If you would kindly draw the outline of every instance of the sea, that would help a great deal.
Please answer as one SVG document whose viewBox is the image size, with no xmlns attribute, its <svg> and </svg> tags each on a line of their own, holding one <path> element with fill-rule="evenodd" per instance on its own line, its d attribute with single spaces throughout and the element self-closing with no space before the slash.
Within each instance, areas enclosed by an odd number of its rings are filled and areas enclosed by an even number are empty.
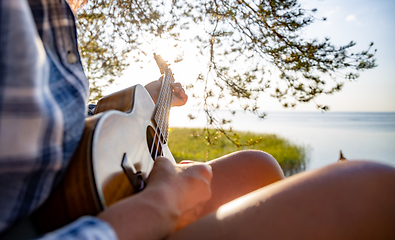
<svg viewBox="0 0 395 240">
<path fill-rule="evenodd" d="M 241 111 L 237 111 L 235 117 L 227 110 L 218 110 L 216 114 L 218 118 L 232 119 L 230 125 L 235 130 L 246 131 L 258 133 L 272 133 L 287 139 L 291 142 L 304 147 L 307 151 L 307 161 L 306 170 L 316 169 L 337 162 L 341 150 L 345 158 L 352 160 L 367 160 L 395 166 L 395 112 L 280 112 L 268 112 L 266 117 L 262 119 L 251 113 Z M 170 127 L 204 127 L 206 123 L 205 115 L 203 111 L 192 109 L 172 108 L 170 116 Z M 193 121 L 189 120 L 188 113 L 196 117 Z"/>
</svg>

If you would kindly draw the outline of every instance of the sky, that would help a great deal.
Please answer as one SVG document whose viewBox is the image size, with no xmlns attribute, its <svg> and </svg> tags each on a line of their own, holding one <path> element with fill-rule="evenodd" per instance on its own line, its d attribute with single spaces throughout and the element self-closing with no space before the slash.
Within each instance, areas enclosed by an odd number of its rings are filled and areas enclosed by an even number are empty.
<svg viewBox="0 0 395 240">
<path fill-rule="evenodd" d="M 370 42 L 374 42 L 374 46 L 377 50 L 376 56 L 378 67 L 369 71 L 360 72 L 360 77 L 355 81 L 346 83 L 342 91 L 333 95 L 321 96 L 316 99 L 317 103 L 330 106 L 330 111 L 353 112 L 395 112 L 395 106 L 395 13 L 395 0 L 346 0 L 299 0 L 303 7 L 310 9 L 317 8 L 316 18 L 326 17 L 328 21 L 317 21 L 302 32 L 304 38 L 317 39 L 330 38 L 332 43 L 336 45 L 345 45 L 352 40 L 358 44 L 354 48 L 355 52 L 368 49 Z M 142 69 L 133 64 L 117 82 L 118 84 L 107 90 L 106 94 L 139 83 L 143 85 L 158 78 L 159 72 L 156 65 L 154 60 Z M 184 83 L 192 83 L 199 72 L 196 62 L 192 62 L 193 55 L 186 46 L 184 61 L 171 65 L 177 81 Z M 260 101 L 261 110 L 266 111 L 317 111 L 314 103 L 298 104 L 295 109 L 284 109 L 277 100 L 263 95 Z M 172 43 L 162 43 L 161 49 L 165 49 L 165 45 L 171 45 Z M 193 107 L 193 102 L 189 101 L 186 107 Z"/>
<path fill-rule="evenodd" d="M 377 50 L 376 58 L 378 66 L 374 69 L 362 72 L 360 78 L 355 82 L 350 82 L 346 84 L 342 92 L 329 96 L 322 97 L 316 100 L 321 101 L 331 106 L 331 111 L 395 111 L 395 35 L 395 1 L 391 0 L 378 0 L 374 1 L 360 0 L 349 0 L 345 1 L 337 0 L 305 0 L 300 2 L 301 4 L 318 8 L 317 16 L 324 16 L 328 18 L 327 22 L 314 23 L 306 33 L 309 36 L 329 36 L 334 44 L 344 44 L 353 39 L 356 43 L 355 50 L 364 50 L 370 42 L 374 42 L 374 46 Z"/>
</svg>

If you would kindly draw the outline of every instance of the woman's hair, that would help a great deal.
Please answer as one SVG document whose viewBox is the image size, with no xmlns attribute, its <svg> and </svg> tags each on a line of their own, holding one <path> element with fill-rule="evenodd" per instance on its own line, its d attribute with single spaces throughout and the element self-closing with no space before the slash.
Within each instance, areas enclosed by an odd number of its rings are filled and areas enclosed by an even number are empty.
<svg viewBox="0 0 395 240">
<path fill-rule="evenodd" d="M 68 3 L 70 7 L 73 11 L 75 13 L 80 9 L 86 4 L 88 0 L 67 0 Z"/>
</svg>

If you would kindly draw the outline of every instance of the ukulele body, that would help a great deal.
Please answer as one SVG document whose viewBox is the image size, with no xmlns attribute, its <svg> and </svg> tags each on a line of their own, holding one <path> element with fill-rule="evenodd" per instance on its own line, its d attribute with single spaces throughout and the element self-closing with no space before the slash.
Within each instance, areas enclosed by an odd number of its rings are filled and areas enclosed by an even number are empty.
<svg viewBox="0 0 395 240">
<path fill-rule="evenodd" d="M 155 105 L 146 89 L 139 84 L 129 88 L 110 95 L 100 100 L 96 108 L 94 116 L 87 118 L 83 135 L 80 143 L 59 186 L 39 210 L 33 215 L 40 231 L 45 232 L 51 231 L 67 224 L 84 215 L 95 215 L 118 201 L 140 190 L 133 186 L 132 182 L 147 179 L 154 163 L 152 151 L 161 151 L 156 155 L 161 155 L 173 161 L 175 161 L 161 133 L 155 130 L 156 126 L 152 119 L 152 115 L 155 110 Z"/>
<path fill-rule="evenodd" d="M 92 159 L 94 178 L 97 187 L 99 197 L 101 202 L 104 207 L 109 206 L 139 189 L 131 189 L 131 185 L 121 164 L 124 160 L 124 165 L 139 173 L 143 180 L 147 179 L 152 169 L 154 162 L 154 154 L 163 156 L 175 161 L 166 143 L 161 135 L 157 130 L 152 120 L 152 115 L 155 109 L 155 105 L 146 89 L 140 85 L 132 86 L 134 90 L 132 94 L 133 99 L 125 109 L 110 110 L 106 110 L 97 125 L 92 141 Z M 111 99 L 115 96 L 119 99 L 125 101 L 125 97 L 117 96 L 125 93 L 121 91 L 99 101 L 97 112 L 103 109 L 104 100 Z M 113 109 L 113 107 L 106 104 L 106 108 Z M 117 104 L 121 106 L 125 104 Z"/>
</svg>

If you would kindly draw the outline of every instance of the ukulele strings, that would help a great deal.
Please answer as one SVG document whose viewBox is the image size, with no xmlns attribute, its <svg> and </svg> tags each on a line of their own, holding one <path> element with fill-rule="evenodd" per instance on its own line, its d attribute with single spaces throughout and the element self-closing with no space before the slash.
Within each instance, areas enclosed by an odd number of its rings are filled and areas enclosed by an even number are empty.
<svg viewBox="0 0 395 240">
<path fill-rule="evenodd" d="M 172 82 L 170 78 L 173 75 L 167 73 L 164 80 L 163 84 L 165 84 L 163 92 L 164 96 L 170 96 L 165 98 L 165 101 L 163 105 L 162 102 L 162 98 L 159 99 L 158 106 L 159 114 L 160 114 L 158 117 L 160 121 L 157 122 L 157 126 L 156 127 L 152 146 L 151 147 L 151 156 L 152 156 L 154 149 L 153 150 L 156 141 L 158 141 L 158 143 L 156 146 L 154 158 L 155 156 L 155 159 L 158 155 L 159 147 L 159 143 L 163 143 L 160 137 L 160 133 L 164 131 L 163 127 L 165 127 L 167 132 L 168 124 L 168 120 L 169 112 L 168 110 L 171 104 L 172 99 L 171 88 L 171 84 L 168 84 Z M 157 114 L 155 114 L 155 121 L 157 117 Z M 165 139 L 168 136 L 164 136 Z"/>
<path fill-rule="evenodd" d="M 156 137 L 157 138 L 158 137 L 158 143 L 155 150 L 155 159 L 158 155 L 159 147 L 159 143 L 163 143 L 160 137 L 161 132 L 163 132 L 164 121 L 166 121 L 166 118 L 168 115 L 166 110 L 167 108 L 168 110 L 170 101 L 169 100 L 170 98 L 168 97 L 164 99 L 166 101 L 164 105 L 162 103 L 162 99 L 160 99 L 158 105 L 161 111 L 159 111 L 159 120 L 162 120 L 159 122 L 158 120 L 157 125 L 157 126 L 155 130 L 154 143 L 157 141 Z M 166 85 L 163 92 L 165 95 L 163 96 L 169 96 L 170 89 L 171 85 L 166 83 L 168 83 L 168 76 L 167 74 L 164 84 L 166 84 Z M 151 155 L 152 155 L 153 147 L 155 144 L 152 145 Z M 166 116 L 163 116 L 163 112 L 164 114 Z"/>
<path fill-rule="evenodd" d="M 169 80 L 167 81 L 166 82 L 167 86 L 166 87 L 166 92 L 165 105 L 164 112 L 165 116 L 162 118 L 162 122 L 161 126 L 163 127 L 162 132 L 163 135 L 164 133 L 164 138 L 166 142 L 168 138 L 168 130 L 169 116 L 172 100 L 173 95 L 172 92 L 172 82 L 174 82 L 174 78 L 172 77 L 171 70 L 168 70 L 166 77 Z"/>
<path fill-rule="evenodd" d="M 171 80 L 170 78 L 171 74 L 167 74 L 165 80 L 164 84 L 166 84 L 164 90 L 164 96 L 168 96 L 165 98 L 165 103 L 163 104 L 161 104 L 161 109 L 159 119 L 162 121 L 157 125 L 157 129 L 159 126 L 158 136 L 158 140 L 161 140 L 160 135 L 160 133 L 165 134 L 165 131 L 167 131 L 167 124 L 165 127 L 165 123 L 169 123 L 168 122 L 169 111 L 168 110 L 170 106 L 171 102 L 171 100 L 170 102 L 172 96 L 171 93 Z M 159 155 L 158 154 L 159 144 L 157 147 L 155 156 Z M 167 138 L 167 136 L 162 136 L 165 138 Z"/>
</svg>

